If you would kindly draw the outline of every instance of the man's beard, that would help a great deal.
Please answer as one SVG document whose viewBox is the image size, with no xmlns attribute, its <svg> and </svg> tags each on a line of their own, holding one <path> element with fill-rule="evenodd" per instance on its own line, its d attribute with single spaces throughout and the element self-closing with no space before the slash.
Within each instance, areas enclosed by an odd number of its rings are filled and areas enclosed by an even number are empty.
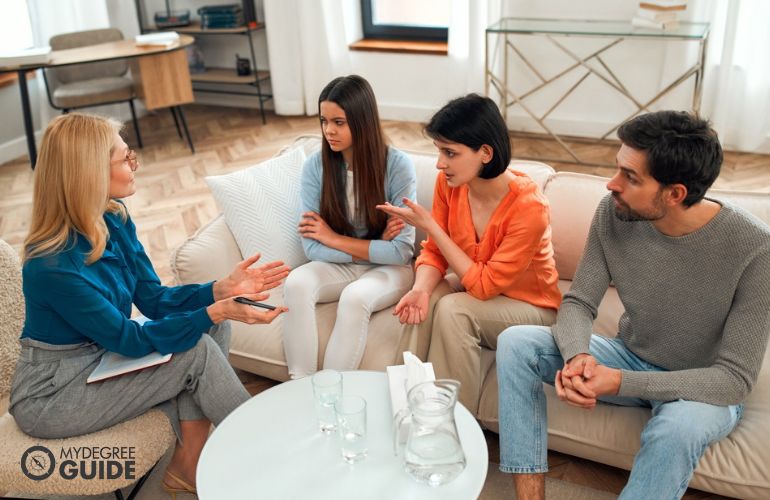
<svg viewBox="0 0 770 500">
<path fill-rule="evenodd" d="M 615 205 L 614 213 L 615 217 L 622 221 L 628 222 L 643 221 L 655 221 L 665 217 L 667 212 L 662 200 L 662 190 L 659 190 L 653 203 L 653 208 L 648 211 L 643 212 L 639 212 L 632 209 L 620 199 L 616 193 L 611 194 L 618 204 Z"/>
</svg>

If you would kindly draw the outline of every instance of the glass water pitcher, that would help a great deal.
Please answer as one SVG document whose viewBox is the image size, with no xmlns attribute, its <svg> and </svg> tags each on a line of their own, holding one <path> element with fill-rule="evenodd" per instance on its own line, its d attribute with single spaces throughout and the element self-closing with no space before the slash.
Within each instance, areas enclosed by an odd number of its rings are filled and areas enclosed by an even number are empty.
<svg viewBox="0 0 770 500">
<path fill-rule="evenodd" d="M 443 379 L 439 380 L 424 382 L 414 386 L 407 394 L 408 409 L 401 410 L 394 418 L 394 450 L 398 453 L 401 447 L 399 440 L 401 428 L 406 422 L 407 416 L 411 418 L 404 454 L 405 470 L 417 481 L 434 487 L 450 482 L 464 470 L 466 461 L 458 434 L 454 416 L 454 411 L 460 384 L 456 380 Z"/>
</svg>

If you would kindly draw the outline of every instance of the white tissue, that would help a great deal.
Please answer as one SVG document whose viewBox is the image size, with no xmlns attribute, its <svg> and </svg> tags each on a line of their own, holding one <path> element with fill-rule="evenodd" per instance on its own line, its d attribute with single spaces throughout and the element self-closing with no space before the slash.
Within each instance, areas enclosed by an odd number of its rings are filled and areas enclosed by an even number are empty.
<svg viewBox="0 0 770 500">
<path fill-rule="evenodd" d="M 386 367 L 389 382 L 392 410 L 393 417 L 401 410 L 407 408 L 407 393 L 409 389 L 422 382 L 435 380 L 435 375 L 432 364 L 428 362 L 424 363 L 409 351 L 405 351 L 403 354 L 405 364 Z"/>
</svg>

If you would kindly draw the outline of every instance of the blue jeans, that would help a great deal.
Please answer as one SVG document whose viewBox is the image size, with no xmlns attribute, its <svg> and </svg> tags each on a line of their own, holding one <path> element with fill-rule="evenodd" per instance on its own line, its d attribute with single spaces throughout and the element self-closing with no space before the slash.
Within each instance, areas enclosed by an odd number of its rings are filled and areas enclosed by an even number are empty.
<svg viewBox="0 0 770 500">
<path fill-rule="evenodd" d="M 564 361 L 548 327 L 534 326 L 514 326 L 507 329 L 500 335 L 496 352 L 499 387 L 500 470 L 509 473 L 542 473 L 547 471 L 547 427 L 546 398 L 541 382 L 553 385 L 556 372 L 563 367 Z M 625 406 L 638 406 L 651 408 L 652 417 L 645 426 L 641 436 L 641 447 L 635 458 L 628 483 L 620 495 L 620 499 L 669 499 L 682 498 L 698 461 L 710 444 L 728 435 L 741 419 L 742 405 L 723 407 L 692 401 L 653 401 L 626 397 L 608 396 L 599 398 L 602 402 Z M 664 371 L 664 369 L 648 363 L 628 350 L 621 340 L 592 335 L 589 350 L 600 364 L 614 368 L 637 371 Z"/>
</svg>

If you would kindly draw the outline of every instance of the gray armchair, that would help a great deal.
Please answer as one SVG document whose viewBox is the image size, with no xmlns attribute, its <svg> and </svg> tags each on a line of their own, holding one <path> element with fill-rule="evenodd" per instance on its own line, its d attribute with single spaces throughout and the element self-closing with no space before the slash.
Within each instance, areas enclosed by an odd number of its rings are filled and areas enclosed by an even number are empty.
<svg viewBox="0 0 770 500">
<path fill-rule="evenodd" d="M 94 106 L 125 102 L 129 103 L 138 147 L 143 147 L 133 102 L 136 96 L 132 79 L 127 77 L 128 63 L 123 59 L 73 65 L 47 69 L 43 71 L 48 96 L 51 106 L 66 113 L 70 110 Z M 120 40 L 124 38 L 120 30 L 113 28 L 108 28 L 62 34 L 52 37 L 49 42 L 52 50 L 63 50 Z"/>
</svg>

